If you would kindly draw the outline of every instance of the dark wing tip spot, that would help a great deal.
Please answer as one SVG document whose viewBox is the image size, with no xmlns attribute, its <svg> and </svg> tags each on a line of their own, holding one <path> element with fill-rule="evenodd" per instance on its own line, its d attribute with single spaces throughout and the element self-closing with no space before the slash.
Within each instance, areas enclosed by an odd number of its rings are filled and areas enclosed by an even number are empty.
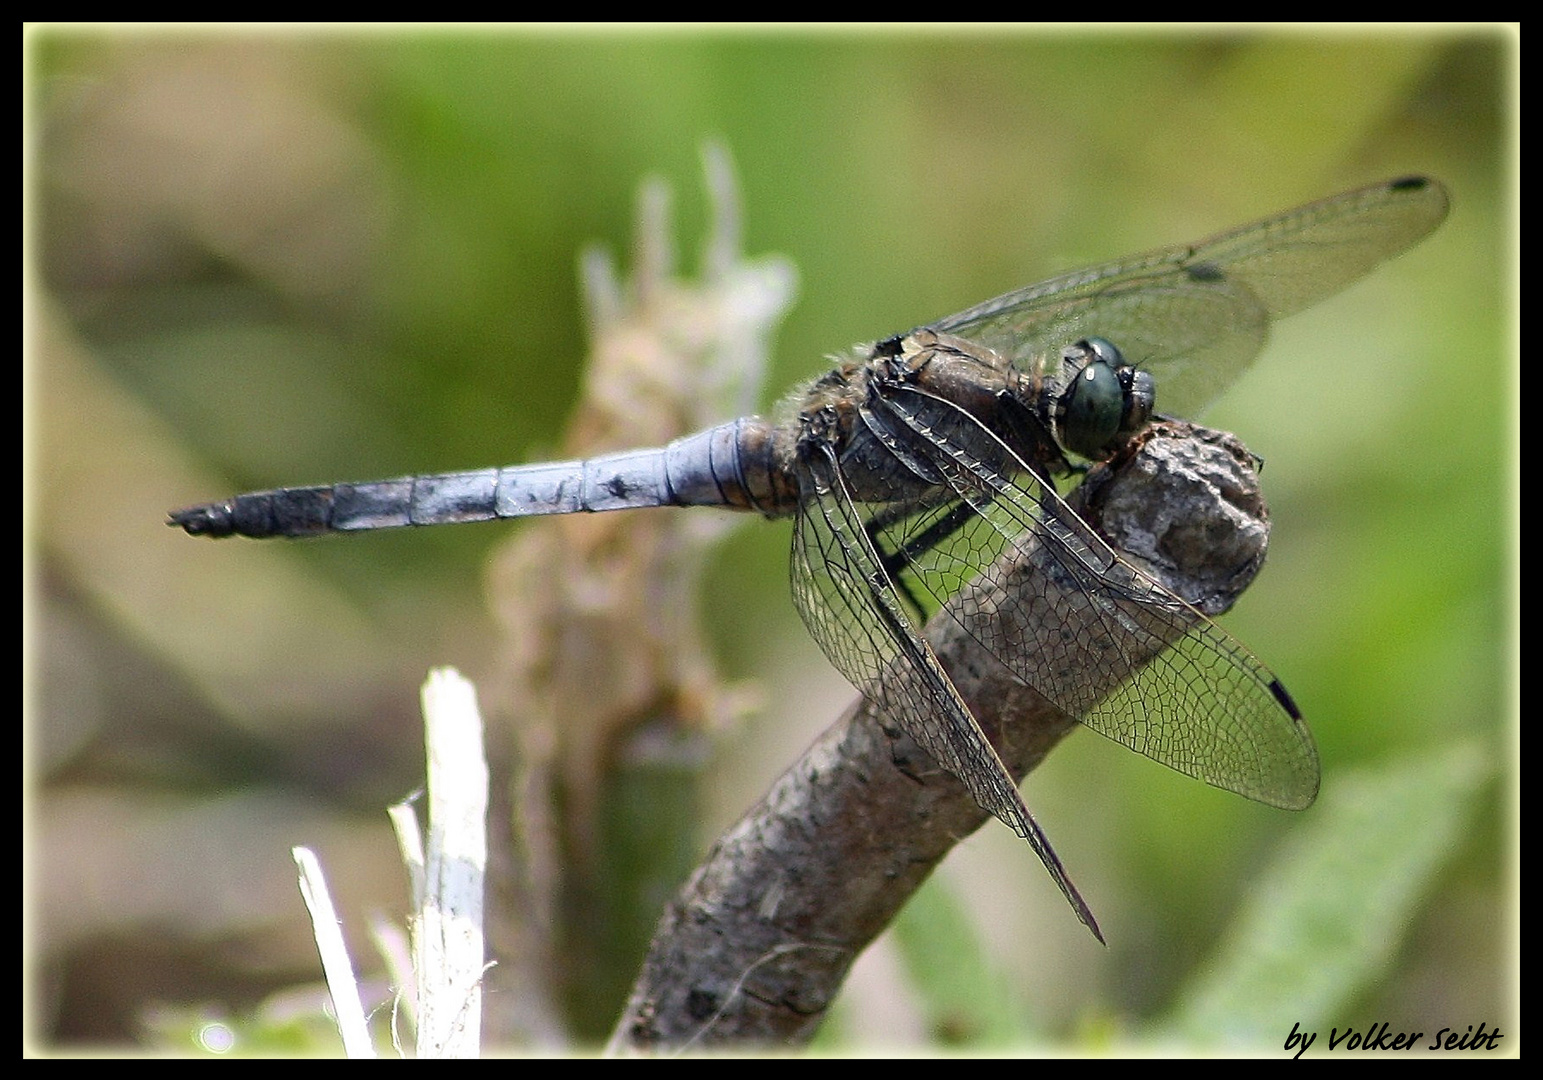
<svg viewBox="0 0 1543 1080">
<path fill-rule="evenodd" d="M 1390 181 L 1387 187 L 1391 190 L 1400 191 L 1420 190 L 1430 185 L 1429 177 L 1414 175 L 1400 178 Z"/>
<path fill-rule="evenodd" d="M 1226 276 L 1224 271 L 1219 265 L 1209 262 L 1199 262 L 1190 264 L 1184 267 L 1185 272 L 1191 280 L 1203 282 L 1214 282 L 1223 280 Z"/>
<path fill-rule="evenodd" d="M 1269 685 L 1269 689 L 1278 702 L 1293 720 L 1302 721 L 1302 715 L 1290 694 L 1278 679 L 1273 679 Z"/>
</svg>

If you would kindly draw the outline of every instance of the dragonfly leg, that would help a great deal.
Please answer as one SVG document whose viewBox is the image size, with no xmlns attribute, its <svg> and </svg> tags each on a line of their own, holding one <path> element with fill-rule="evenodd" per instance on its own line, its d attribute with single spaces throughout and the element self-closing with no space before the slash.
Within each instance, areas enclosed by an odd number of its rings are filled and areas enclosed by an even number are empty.
<svg viewBox="0 0 1543 1080">
<path fill-rule="evenodd" d="M 865 530 L 873 547 L 879 554 L 882 567 L 900 593 L 917 613 L 925 615 L 927 610 L 919 601 L 909 581 L 902 576 L 902 571 L 958 531 L 977 512 L 976 508 L 961 500 L 945 515 L 892 551 L 886 550 L 881 541 L 879 533 L 905 515 L 889 510 L 876 515 L 865 524 Z"/>
</svg>

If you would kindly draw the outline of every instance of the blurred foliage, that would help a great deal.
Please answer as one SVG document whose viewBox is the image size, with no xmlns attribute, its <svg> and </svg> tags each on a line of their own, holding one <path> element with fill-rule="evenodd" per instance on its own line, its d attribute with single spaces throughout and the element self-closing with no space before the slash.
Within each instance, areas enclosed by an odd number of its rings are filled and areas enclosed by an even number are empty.
<svg viewBox="0 0 1543 1080">
<path fill-rule="evenodd" d="M 1495 31 L 718 30 L 34 31 L 28 36 L 27 402 L 30 767 L 43 795 L 32 823 L 32 943 L 39 1030 L 61 1040 L 128 1039 L 147 1003 L 217 1001 L 242 1012 L 275 986 L 311 978 L 298 904 L 284 902 L 288 844 L 335 812 L 340 850 L 390 852 L 356 817 L 410 789 L 417 774 L 416 683 L 436 663 L 475 673 L 490 654 L 479 567 L 510 526 L 386 533 L 317 543 L 196 545 L 160 524 L 168 508 L 252 488 L 503 464 L 559 453 L 586 352 L 575 265 L 588 243 L 625 244 L 640 178 L 660 173 L 674 184 L 683 265 L 694 267 L 706 220 L 697 162 L 704 138 L 719 137 L 738 160 L 749 255 L 780 251 L 798 264 L 804 294 L 780 336 L 769 387 L 818 375 L 823 357 L 1071 267 L 1201 236 L 1342 188 L 1405 172 L 1438 175 L 1454 192 L 1452 218 L 1416 251 L 1278 330 L 1259 363 L 1208 417 L 1262 454 L 1276 540 L 1265 574 L 1225 624 L 1289 683 L 1320 741 L 1327 806 L 1343 774 L 1475 742 L 1502 765 L 1477 828 L 1459 830 L 1388 917 L 1387 955 L 1345 1009 L 1418 1028 L 1500 1017 L 1515 970 L 1503 892 L 1516 841 L 1494 809 L 1515 768 L 1508 665 L 1515 647 L 1514 299 L 1517 40 Z M 1058 1040 L 1114 1015 L 1130 1026 L 1169 1012 L 1281 841 L 1333 812 L 1290 817 L 1202 788 L 1089 736 L 1072 740 L 1028 782 L 1026 795 L 1097 910 L 1113 947 L 1095 955 L 1029 855 L 1002 830 L 984 829 L 947 868 L 994 964 L 1022 991 L 1027 1029 Z M 786 601 L 786 525 L 740 529 L 709 580 L 703 616 L 730 672 L 764 680 L 781 708 L 721 740 L 722 805 L 703 843 L 797 754 L 831 681 Z M 256 792 L 318 817 L 254 837 L 255 817 L 231 816 L 210 847 L 245 857 L 220 871 L 146 832 L 143 865 L 113 859 L 93 821 L 136 820 L 147 799 L 220 800 L 225 791 Z M 141 977 L 157 948 L 200 953 L 181 986 Z M 1298 864 L 1320 890 L 1364 898 L 1364 880 Z M 207 914 L 195 929 L 166 915 L 170 887 Z M 857 1041 L 904 1037 L 865 1026 L 855 999 L 843 1025 Z"/>
<path fill-rule="evenodd" d="M 1421 760 L 1391 760 L 1375 770 L 1345 771 L 1314 822 L 1287 843 L 1262 875 L 1227 936 L 1219 942 L 1210 967 L 1183 996 L 1172 1024 L 1185 1038 L 1204 1043 L 1263 1048 L 1279 1039 L 1278 1018 L 1289 1015 L 1311 1032 L 1345 1024 L 1342 1015 L 1360 989 L 1385 970 L 1402 943 L 1401 928 L 1414 919 L 1435 878 L 1476 823 L 1479 795 L 1494 775 L 1485 751 L 1472 741 L 1425 754 Z"/>
</svg>

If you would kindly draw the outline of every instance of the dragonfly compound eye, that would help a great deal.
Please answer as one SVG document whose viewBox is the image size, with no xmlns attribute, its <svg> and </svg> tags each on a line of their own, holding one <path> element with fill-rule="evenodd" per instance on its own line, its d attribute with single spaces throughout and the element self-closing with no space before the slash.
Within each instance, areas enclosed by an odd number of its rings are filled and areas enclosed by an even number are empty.
<svg viewBox="0 0 1543 1080">
<path fill-rule="evenodd" d="M 1126 364 L 1120 350 L 1103 338 L 1088 338 L 1067 349 L 1063 357 L 1063 369 L 1074 373 L 1062 392 L 1056 408 L 1057 437 L 1065 448 L 1081 456 L 1095 460 L 1107 457 L 1121 438 L 1136 431 L 1150 416 L 1154 394 L 1154 384 L 1151 376 Z"/>
</svg>

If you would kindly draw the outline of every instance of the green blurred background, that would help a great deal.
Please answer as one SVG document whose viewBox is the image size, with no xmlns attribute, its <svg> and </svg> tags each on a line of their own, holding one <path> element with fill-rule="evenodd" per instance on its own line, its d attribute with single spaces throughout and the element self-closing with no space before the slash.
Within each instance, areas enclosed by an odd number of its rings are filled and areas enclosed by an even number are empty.
<svg viewBox="0 0 1543 1080">
<path fill-rule="evenodd" d="M 1452 827 L 1432 835 L 1418 817 L 1391 821 L 1393 842 L 1430 850 L 1405 899 L 1380 919 L 1388 938 L 1331 995 L 1334 1021 L 1432 1031 L 1511 1015 L 1515 833 L 1506 809 L 1515 765 L 1509 677 L 1516 635 L 1514 393 L 1516 38 L 1506 31 L 1032 31 L 998 28 L 946 31 L 34 31 L 29 35 L 26 438 L 30 824 L 30 987 L 39 1039 L 170 1044 L 186 1015 L 240 1014 L 312 972 L 287 847 L 315 844 L 353 909 L 402 903 L 383 805 L 411 789 L 420 767 L 415 688 L 430 665 L 452 663 L 476 678 L 490 659 L 482 561 L 516 525 L 406 531 L 303 544 L 196 543 L 162 525 L 167 509 L 254 488 L 516 463 L 554 452 L 577 394 L 586 348 L 576 258 L 593 241 L 626 252 L 641 178 L 668 179 L 687 268 L 706 232 L 700 147 L 718 138 L 738 163 L 748 255 L 782 253 L 798 266 L 801 295 L 777 339 L 763 409 L 845 346 L 896 332 L 1053 273 L 1205 234 L 1378 178 L 1428 172 L 1451 187 L 1453 214 L 1431 239 L 1342 295 L 1279 326 L 1261 359 L 1207 417 L 1261 454 L 1275 529 L 1268 567 L 1225 625 L 1285 679 L 1313 727 L 1324 763 L 1324 798 L 1420 762 L 1468 778 L 1424 805 Z M 1095 909 L 1112 947 L 1096 949 L 1021 843 L 992 824 L 960 847 L 917 912 L 943 920 L 884 940 L 860 963 L 828 1037 L 867 1043 L 969 1042 L 970 1011 L 1007 1008 L 1020 1035 L 1070 1045 L 1165 1034 L 1279 848 L 1326 808 L 1288 816 L 1206 788 L 1085 733 L 1071 740 L 1025 784 L 1025 795 Z M 741 812 L 852 695 L 806 638 L 786 595 L 787 524 L 741 528 L 712 567 L 703 617 L 731 676 L 759 681 L 775 706 L 719 738 L 703 844 Z M 941 1019 L 914 940 L 971 941 L 989 967 Z M 1353 867 L 1306 884 L 1324 894 L 1357 889 Z"/>
</svg>

